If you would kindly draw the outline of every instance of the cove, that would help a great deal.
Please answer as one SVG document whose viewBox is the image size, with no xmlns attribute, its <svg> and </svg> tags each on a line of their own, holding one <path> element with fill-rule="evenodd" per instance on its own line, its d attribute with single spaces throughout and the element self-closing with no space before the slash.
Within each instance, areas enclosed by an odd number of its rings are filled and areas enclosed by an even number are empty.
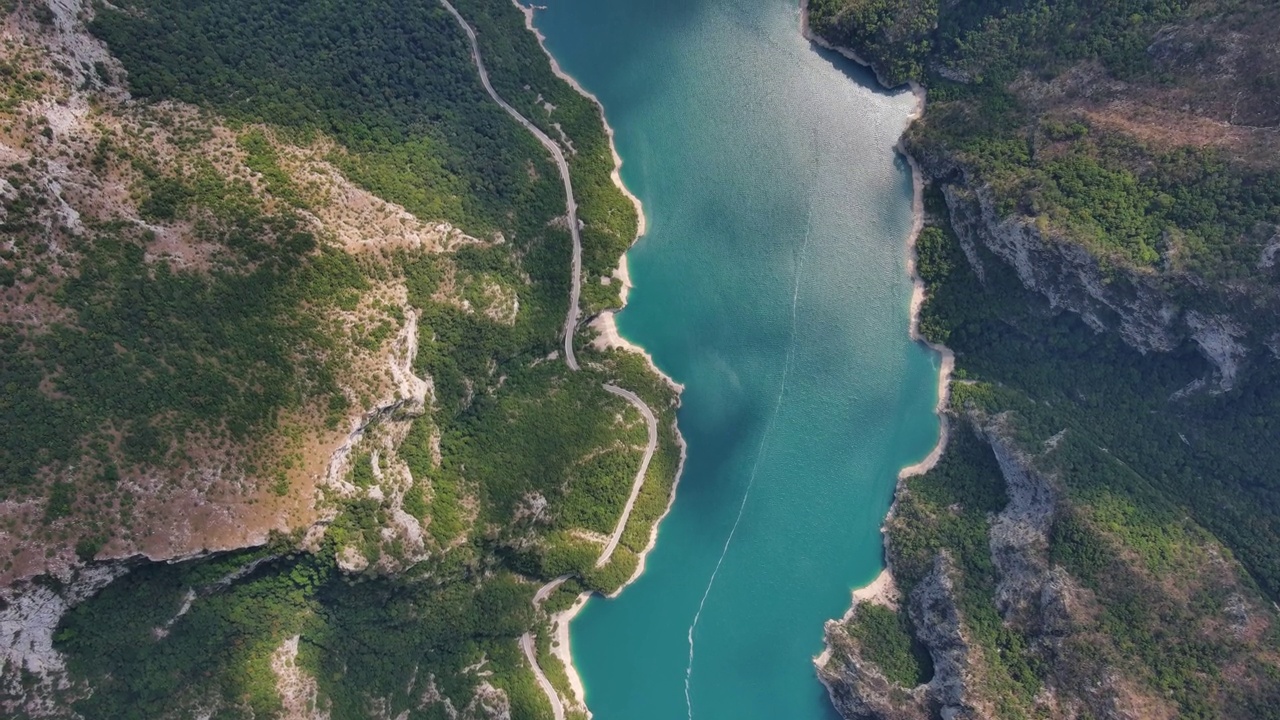
<svg viewBox="0 0 1280 720">
<path fill-rule="evenodd" d="M 911 174 L 893 148 L 915 103 L 911 94 L 880 92 L 870 76 L 839 56 L 813 47 L 799 33 L 799 9 L 787 0 L 545 0 L 534 21 L 562 68 L 598 96 L 615 131 L 625 182 L 644 204 L 649 230 L 628 255 L 634 288 L 618 321 L 621 334 L 650 351 L 660 368 L 685 386 L 678 422 L 689 452 L 678 494 L 641 577 L 615 600 L 593 598 L 571 626 L 572 651 L 594 716 L 601 720 L 700 718 L 828 720 L 835 717 L 810 661 L 821 650 L 823 622 L 847 610 L 850 589 L 869 582 L 882 568 L 880 527 L 900 468 L 924 457 L 937 440 L 937 357 L 908 338 L 910 291 L 905 245 L 912 222 Z"/>
</svg>

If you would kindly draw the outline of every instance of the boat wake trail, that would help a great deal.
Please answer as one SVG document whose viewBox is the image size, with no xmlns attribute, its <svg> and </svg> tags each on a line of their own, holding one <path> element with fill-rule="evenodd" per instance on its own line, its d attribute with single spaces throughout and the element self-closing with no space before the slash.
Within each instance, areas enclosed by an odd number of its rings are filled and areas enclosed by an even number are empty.
<svg viewBox="0 0 1280 720">
<path fill-rule="evenodd" d="M 772 413 L 759 444 L 746 489 L 740 503 L 736 517 L 702 596 L 697 610 L 688 631 L 689 654 L 685 680 L 685 697 L 689 720 L 693 718 L 691 695 L 691 678 L 694 655 L 694 635 L 704 607 L 739 525 L 756 479 L 758 469 L 784 398 L 788 377 L 794 358 L 796 346 L 797 313 L 799 289 L 808 245 L 810 241 L 813 204 L 810 198 L 803 242 L 799 252 L 793 284 L 793 296 L 791 306 L 790 340 L 778 393 Z"/>
</svg>

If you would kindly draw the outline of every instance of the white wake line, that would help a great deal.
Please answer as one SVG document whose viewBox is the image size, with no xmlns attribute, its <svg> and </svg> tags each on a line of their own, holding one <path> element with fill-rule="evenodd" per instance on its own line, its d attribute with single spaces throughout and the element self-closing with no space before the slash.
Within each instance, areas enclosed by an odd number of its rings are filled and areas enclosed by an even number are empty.
<svg viewBox="0 0 1280 720">
<path fill-rule="evenodd" d="M 796 341 L 798 294 L 811 232 L 812 210 L 812 199 L 810 201 L 804 239 L 801 247 L 793 285 L 793 298 L 791 308 L 791 321 L 790 344 L 784 365 L 779 391 L 771 417 L 762 436 L 747 487 L 742 498 L 736 517 L 703 594 L 688 633 L 689 654 L 685 680 L 685 693 L 688 718 L 692 720 L 693 716 L 691 697 L 691 676 L 694 657 L 694 634 L 704 607 L 744 513 L 745 507 L 755 482 L 760 462 L 785 396 L 786 384 L 794 358 Z"/>
</svg>

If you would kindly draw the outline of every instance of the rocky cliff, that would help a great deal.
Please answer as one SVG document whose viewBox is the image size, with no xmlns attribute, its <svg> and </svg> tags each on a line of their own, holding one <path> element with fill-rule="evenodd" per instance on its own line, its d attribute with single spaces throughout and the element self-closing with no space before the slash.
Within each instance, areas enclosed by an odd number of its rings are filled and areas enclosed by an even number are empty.
<svg viewBox="0 0 1280 720">
<path fill-rule="evenodd" d="M 950 410 L 957 430 L 937 469 L 903 482 L 885 531 L 886 559 L 912 602 L 888 625 L 883 613 L 858 610 L 827 628 L 832 657 L 821 674 L 846 717 L 944 717 L 958 711 L 937 699 L 933 679 L 914 686 L 902 656 L 884 651 L 907 641 L 937 642 L 915 604 L 915 591 L 936 585 L 934 563 L 949 556 L 960 631 L 967 640 L 969 671 L 961 675 L 966 707 L 983 717 L 1271 717 L 1278 688 L 1269 677 L 1278 659 L 1258 642 L 1276 629 L 1277 564 L 1258 548 L 1272 543 L 1280 526 L 1272 481 L 1280 464 L 1267 438 L 1280 421 L 1280 400 L 1273 392 L 1280 313 L 1273 255 L 1280 201 L 1274 94 L 1262 89 L 1279 73 L 1277 8 L 1249 0 L 1157 4 L 1125 0 L 1107 4 L 932 3 L 915 0 L 815 0 L 807 16 L 820 42 L 869 60 L 882 84 L 916 83 L 929 91 L 929 103 L 901 144 L 923 174 L 927 210 L 918 266 L 926 285 L 921 331 L 955 350 L 958 383 Z"/>
<path fill-rule="evenodd" d="M 1266 600 L 1253 590 L 1217 542 L 1195 531 L 1180 537 L 1172 552 L 1185 558 L 1155 569 L 1098 505 L 1068 501 L 1058 478 L 1069 471 L 1057 449 L 1071 444 L 1069 433 L 1054 434 L 1033 450 L 1017 437 L 1025 431 L 1016 415 L 989 416 L 980 411 L 955 419 L 960 437 L 936 470 L 904 486 L 886 530 L 886 557 L 909 596 L 904 611 L 910 621 L 903 626 L 928 653 L 933 675 L 914 687 L 887 676 L 883 645 L 895 640 L 875 630 L 878 620 L 858 601 L 842 621 L 831 621 L 826 628 L 827 653 L 817 671 L 839 713 L 849 719 L 980 718 L 1022 716 L 1125 719 L 1180 716 L 1178 705 L 1150 686 L 1150 658 L 1129 633 L 1136 633 L 1176 654 L 1187 633 L 1198 638 L 1213 665 L 1234 668 L 1274 662 L 1263 639 L 1279 625 Z M 1230 717 L 1251 705 L 1232 694 L 1239 688 L 1202 686 L 1207 701 Z M 981 494 L 1002 491 L 986 508 L 973 489 L 940 495 L 940 487 L 972 484 L 975 468 L 994 484 Z M 1156 612 L 1132 615 L 1122 622 L 1138 624 L 1117 633 L 1118 603 L 1148 602 Z M 1091 561 L 1080 564 L 1063 550 L 1089 534 Z M 1253 671 L 1244 692 L 1269 694 Z M 1194 604 L 1208 594 L 1220 598 L 1211 610 Z M 1099 553 L 1110 557 L 1097 567 Z"/>
<path fill-rule="evenodd" d="M 842 716 L 851 720 L 870 720 L 876 718 L 912 720 L 941 716 L 948 718 L 975 718 L 980 716 L 973 706 L 970 691 L 973 668 L 970 658 L 971 647 L 966 638 L 956 597 L 955 565 L 946 551 L 935 556 L 931 569 L 912 591 L 908 601 L 908 610 L 919 640 L 930 655 L 934 675 L 928 682 L 912 688 L 906 688 L 887 678 L 879 667 L 862 656 L 862 642 L 850 635 L 842 623 L 832 621 L 826 629 L 826 640 L 832 658 L 818 667 L 819 677 L 827 687 L 833 703 Z"/>
<path fill-rule="evenodd" d="M 571 576 L 565 594 L 623 585 L 669 497 L 680 457 L 674 429 L 675 392 L 635 355 L 583 346 L 579 373 L 557 360 L 571 243 L 561 180 L 545 151 L 485 93 L 459 24 L 437 3 L 307 5 L 316 14 L 294 18 L 291 4 L 230 2 L 90 4 L 65 0 L 0 2 L 0 446 L 0 715 L 7 717 L 530 717 L 547 706 L 516 641 L 545 622 L 530 599 L 542 581 Z M 517 8 L 503 1 L 458 5 L 503 43 L 483 50 L 496 84 L 519 68 L 522 89 L 508 96 L 589 158 L 609 154 L 600 108 L 555 75 Z M 586 264 L 613 263 L 635 234 L 635 212 L 600 164 L 574 165 Z M 663 427 L 628 522 L 636 526 L 601 569 L 599 542 L 619 519 L 592 503 L 631 491 L 645 450 L 646 420 L 605 386 L 632 389 Z M 613 291 L 596 289 L 591 301 L 606 305 Z"/>
<path fill-rule="evenodd" d="M 998 197 L 991 186 L 935 151 L 907 144 L 930 183 L 942 191 L 949 215 L 948 220 L 978 278 L 986 277 L 986 262 L 1000 261 L 1012 269 L 1025 288 L 1047 299 L 1051 308 L 1076 313 L 1095 332 L 1112 332 L 1139 352 L 1169 353 L 1191 342 L 1213 367 L 1213 375 L 1200 381 L 1192 390 L 1202 387 L 1219 392 L 1231 390 L 1251 361 L 1261 356 L 1276 357 L 1275 307 L 1257 308 L 1245 293 L 1225 289 L 1196 297 L 1193 279 L 1163 277 L 1153 272 L 1114 266 L 1082 245 L 1049 232 L 1033 218 L 1016 214 L 1002 216 L 997 209 Z"/>
</svg>

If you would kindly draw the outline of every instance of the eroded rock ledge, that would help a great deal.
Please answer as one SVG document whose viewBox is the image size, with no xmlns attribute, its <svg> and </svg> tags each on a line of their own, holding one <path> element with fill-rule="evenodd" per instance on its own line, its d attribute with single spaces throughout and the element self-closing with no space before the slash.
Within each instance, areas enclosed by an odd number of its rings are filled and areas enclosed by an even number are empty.
<svg viewBox="0 0 1280 720">
<path fill-rule="evenodd" d="M 1231 391 L 1252 357 L 1261 351 L 1275 355 L 1268 325 L 1256 328 L 1236 317 L 1228 308 L 1250 304 L 1246 298 L 1210 298 L 1199 308 L 1178 303 L 1166 282 L 1153 274 L 1105 269 L 1097 257 L 1080 245 L 1044 235 L 1032 220 L 1018 216 L 1001 218 L 995 209 L 996 199 L 990 187 L 970 181 L 968 174 L 950 161 L 912 149 L 928 179 L 940 187 L 946 199 L 951 223 L 967 258 L 980 280 L 987 276 L 987 263 L 994 259 L 1011 267 L 1024 287 L 1045 297 L 1053 308 L 1074 312 L 1095 332 L 1114 332 L 1127 344 L 1142 353 L 1174 351 L 1190 341 L 1214 367 L 1214 374 L 1203 383 L 1219 391 Z"/>
<path fill-rule="evenodd" d="M 970 645 L 965 636 L 956 599 L 954 563 L 948 554 L 940 553 L 935 557 L 932 569 L 910 594 L 908 610 L 916 627 L 920 629 L 918 638 L 928 650 L 933 662 L 934 674 L 930 681 L 914 688 L 905 688 L 888 679 L 879 668 L 863 659 L 860 643 L 845 631 L 841 622 L 832 621 L 827 624 L 826 639 L 831 655 L 827 663 L 819 666 L 818 672 L 838 712 L 848 720 L 922 720 L 940 715 L 946 718 L 979 718 L 969 699 L 967 678 L 971 674 Z"/>
</svg>

